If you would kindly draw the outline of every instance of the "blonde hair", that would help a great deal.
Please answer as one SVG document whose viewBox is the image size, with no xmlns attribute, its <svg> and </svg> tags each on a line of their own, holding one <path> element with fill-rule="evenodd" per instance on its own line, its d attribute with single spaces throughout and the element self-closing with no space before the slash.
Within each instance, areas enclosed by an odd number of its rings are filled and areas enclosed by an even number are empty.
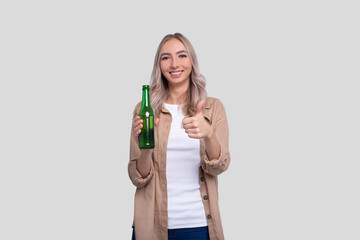
<svg viewBox="0 0 360 240">
<path fill-rule="evenodd" d="M 160 58 L 161 50 L 163 46 L 168 40 L 176 38 L 183 43 L 186 48 L 191 60 L 192 66 L 192 70 L 190 76 L 190 82 L 187 96 L 187 100 L 184 104 L 183 109 L 185 115 L 192 116 L 196 114 L 197 103 L 201 100 L 205 100 L 207 95 L 205 87 L 206 87 L 206 80 L 204 76 L 199 72 L 199 66 L 196 54 L 194 49 L 192 45 L 188 39 L 180 33 L 173 34 L 169 34 L 164 37 L 158 46 L 154 61 L 153 69 L 152 71 L 150 83 L 151 105 L 157 116 L 160 110 L 168 95 L 168 87 L 167 80 L 163 74 L 160 68 Z"/>
</svg>

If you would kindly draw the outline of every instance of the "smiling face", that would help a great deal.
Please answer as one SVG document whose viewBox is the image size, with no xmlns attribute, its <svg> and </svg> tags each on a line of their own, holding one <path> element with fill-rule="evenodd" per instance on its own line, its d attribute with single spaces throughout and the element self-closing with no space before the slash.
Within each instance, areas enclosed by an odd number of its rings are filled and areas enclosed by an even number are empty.
<svg viewBox="0 0 360 240">
<path fill-rule="evenodd" d="M 174 38 L 167 41 L 163 46 L 161 50 L 160 57 L 160 66 L 162 73 L 168 81 L 169 86 L 174 86 L 186 84 L 189 84 L 190 80 L 190 74 L 192 70 L 192 66 L 190 58 L 185 46 L 180 40 Z"/>
</svg>

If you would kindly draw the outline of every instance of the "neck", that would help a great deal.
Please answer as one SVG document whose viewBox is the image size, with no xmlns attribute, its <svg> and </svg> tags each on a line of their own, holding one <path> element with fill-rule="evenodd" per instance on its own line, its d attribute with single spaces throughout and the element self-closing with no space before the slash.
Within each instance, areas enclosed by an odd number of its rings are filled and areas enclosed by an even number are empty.
<svg viewBox="0 0 360 240">
<path fill-rule="evenodd" d="M 166 101 L 166 103 L 171 104 L 178 104 L 176 105 L 183 104 L 187 99 L 187 94 L 189 87 L 189 81 L 187 81 L 183 83 L 178 85 L 170 85 L 169 83 L 169 90 L 168 95 Z"/>
<path fill-rule="evenodd" d="M 188 88 L 184 89 L 186 88 L 178 89 L 180 88 L 174 89 L 169 88 L 169 94 L 166 100 L 166 103 L 171 104 L 178 104 L 176 105 L 183 104 L 187 99 L 187 94 Z"/>
</svg>

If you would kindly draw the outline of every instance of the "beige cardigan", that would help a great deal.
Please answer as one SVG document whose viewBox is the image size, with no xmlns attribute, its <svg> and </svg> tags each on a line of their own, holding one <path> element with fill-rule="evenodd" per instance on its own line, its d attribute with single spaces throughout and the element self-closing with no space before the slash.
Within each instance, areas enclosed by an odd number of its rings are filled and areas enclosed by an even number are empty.
<svg viewBox="0 0 360 240">
<path fill-rule="evenodd" d="M 136 167 L 136 162 L 140 155 L 140 150 L 138 146 L 138 141 L 131 131 L 130 150 L 130 159 L 128 165 L 128 171 L 130 179 L 137 188 L 135 195 L 134 220 L 133 223 L 137 240 L 168 240 L 167 203 L 166 159 L 167 143 L 172 119 L 170 114 L 163 105 L 159 115 L 160 121 L 158 126 L 155 130 L 155 147 L 152 156 L 152 161 L 150 173 L 147 177 L 143 178 L 138 171 Z M 221 101 L 215 98 L 207 98 L 203 110 L 203 115 L 207 121 L 212 127 L 219 143 L 221 147 L 221 153 L 218 159 L 209 160 L 205 151 L 204 139 L 200 139 L 201 165 L 199 175 L 200 190 L 204 206 L 209 229 L 210 240 L 223 240 L 224 238 L 218 203 L 218 189 L 217 176 L 228 168 L 230 161 L 230 155 L 228 145 L 229 132 L 225 109 Z M 137 115 L 141 106 L 140 102 L 134 109 L 133 118 Z"/>
</svg>

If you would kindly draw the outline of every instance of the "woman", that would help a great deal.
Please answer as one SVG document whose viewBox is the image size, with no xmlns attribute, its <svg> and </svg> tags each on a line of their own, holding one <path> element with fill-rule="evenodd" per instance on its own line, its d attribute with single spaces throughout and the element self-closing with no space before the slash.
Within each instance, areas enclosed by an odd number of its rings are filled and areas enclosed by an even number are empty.
<svg viewBox="0 0 360 240">
<path fill-rule="evenodd" d="M 217 176 L 228 168 L 230 161 L 230 156 L 228 146 L 228 125 L 224 107 L 218 99 L 206 97 L 205 78 L 200 74 L 196 54 L 189 40 L 179 33 L 166 35 L 160 43 L 156 53 L 150 86 L 151 104 L 156 116 L 155 125 L 155 133 L 156 145 L 154 149 L 138 149 L 138 139 L 142 126 L 142 122 L 137 115 L 141 106 L 141 102 L 136 106 L 133 115 L 133 121 L 130 146 L 130 160 L 128 166 L 128 172 L 131 180 L 136 187 L 133 229 L 133 239 L 141 240 L 192 239 L 200 240 L 204 239 L 217 240 L 224 239 L 218 203 Z"/>
</svg>

